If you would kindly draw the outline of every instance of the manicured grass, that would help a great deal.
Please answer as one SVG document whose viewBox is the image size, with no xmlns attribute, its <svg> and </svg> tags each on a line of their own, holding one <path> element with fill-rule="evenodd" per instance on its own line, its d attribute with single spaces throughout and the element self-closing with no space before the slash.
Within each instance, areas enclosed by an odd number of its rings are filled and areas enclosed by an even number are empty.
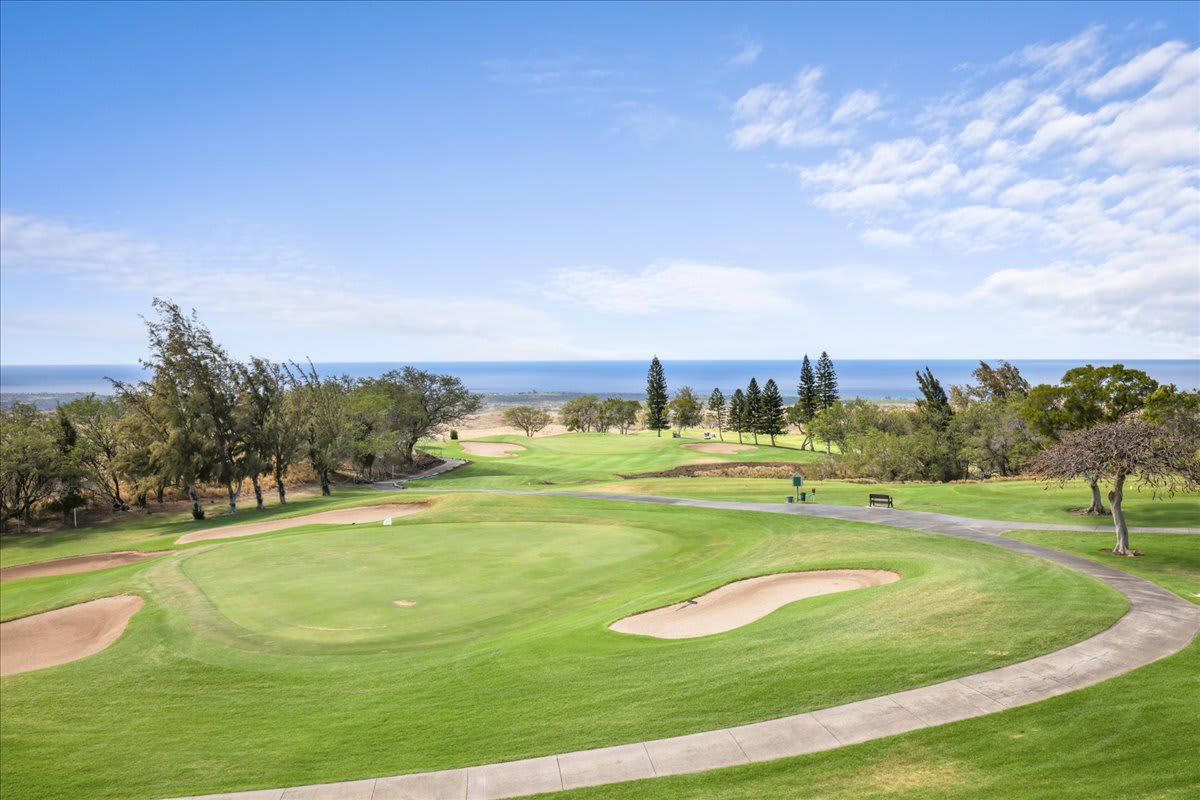
<svg viewBox="0 0 1200 800">
<path fill-rule="evenodd" d="M 1063 488 L 1029 480 L 950 483 L 865 484 L 815 480 L 805 482 L 804 491 L 816 490 L 816 503 L 866 506 L 870 492 L 891 494 L 897 508 L 941 513 L 975 518 L 1090 526 L 1111 532 L 1112 518 L 1070 514 L 1070 509 L 1088 505 L 1089 492 L 1085 483 L 1076 483 Z M 794 490 L 787 479 L 697 478 L 639 479 L 588 487 L 588 491 L 609 491 L 721 500 L 783 503 Z M 1130 526 L 1161 527 L 1200 527 L 1200 493 L 1181 493 L 1172 498 L 1153 498 L 1149 492 L 1128 491 L 1123 505 Z"/>
<path fill-rule="evenodd" d="M 690 775 L 627 783 L 552 795 L 563 800 L 745 800 L 798 797 L 826 800 L 909 798 L 913 800 L 957 800 L 961 798 L 1005 798 L 1009 800 L 1074 800 L 1155 798 L 1159 800 L 1194 798 L 1200 782 L 1200 730 L 1195 709 L 1200 708 L 1200 639 L 1180 653 L 1101 684 L 1014 710 L 821 753 Z M 1125 558 L 1102 562 L 1156 580 L 1165 576 L 1164 586 L 1200 584 L 1197 542 L 1186 536 L 1146 534 L 1147 546 L 1163 554 L 1162 563 Z M 1095 534 L 1021 533 L 1020 538 L 1086 555 Z"/>
<path fill-rule="evenodd" d="M 985 545 L 909 531 L 823 520 L 558 498 L 455 495 L 389 528 L 316 526 L 199 546 L 155 563 L 110 571 L 105 590 L 142 592 L 148 603 L 113 648 L 73 664 L 3 679 L 0 776 L 6 798 L 146 798 L 329 781 L 505 760 L 670 735 L 780 716 L 934 682 L 1027 658 L 1083 638 L 1109 625 L 1126 605 L 1113 590 L 1076 573 Z M 621 635 L 605 628 L 615 618 L 696 595 L 736 578 L 778 571 L 827 567 L 884 567 L 902 573 L 897 584 L 803 600 L 736 631 L 700 639 L 669 641 Z M 31 610 L 49 601 L 44 578 L 5 584 L 4 605 Z M 411 608 L 389 606 L 392 599 L 416 599 Z M 97 576 L 62 576 L 63 586 Z M 380 626 L 363 632 L 315 630 Z"/>
<path fill-rule="evenodd" d="M 1049 531 L 1019 531 L 1007 535 L 1015 538 L 1056 549 L 1074 553 L 1110 567 L 1123 570 L 1155 582 L 1191 601 L 1200 604 L 1200 535 L 1152 534 L 1136 533 L 1131 535 L 1131 545 L 1144 554 L 1135 558 L 1110 555 L 1115 539 L 1112 532 L 1080 533 Z"/>
</svg>

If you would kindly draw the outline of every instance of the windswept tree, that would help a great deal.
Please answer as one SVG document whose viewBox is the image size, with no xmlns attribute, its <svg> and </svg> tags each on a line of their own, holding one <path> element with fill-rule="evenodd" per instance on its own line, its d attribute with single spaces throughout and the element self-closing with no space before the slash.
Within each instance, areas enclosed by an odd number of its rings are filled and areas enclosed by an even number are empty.
<svg viewBox="0 0 1200 800">
<path fill-rule="evenodd" d="M 801 449 L 808 449 L 815 450 L 812 434 L 809 429 L 810 424 L 820 409 L 829 407 L 833 404 L 823 405 L 814 372 L 807 354 L 805 354 L 802 363 L 799 383 L 797 387 L 798 395 L 796 410 L 792 416 L 796 423 L 801 426 L 805 434 L 805 438 L 801 445 Z"/>
<path fill-rule="evenodd" d="M 714 388 L 707 402 L 708 409 L 712 414 L 718 433 L 719 439 L 723 442 L 723 430 L 725 426 L 727 407 L 726 399 L 720 388 Z"/>
<path fill-rule="evenodd" d="M 255 467 L 251 475 L 258 509 L 264 508 L 259 478 L 267 473 L 273 475 L 280 504 L 287 504 L 284 475 L 297 459 L 303 439 L 304 426 L 298 399 L 289 392 L 290 379 L 283 365 L 255 357 L 242 368 L 243 407 L 248 415 L 249 445 L 254 455 Z"/>
<path fill-rule="evenodd" d="M 193 519 L 204 519 L 197 487 L 200 483 L 220 479 L 223 458 L 213 405 L 213 387 L 219 382 L 211 362 L 211 334 L 198 320 L 194 311 L 189 317 L 173 302 L 156 298 L 152 303 L 160 317 L 155 321 L 147 320 L 150 356 L 140 362 L 151 374 L 150 378 L 133 385 L 110 379 L 117 395 L 153 428 L 152 457 L 165 483 L 184 485 L 191 503 Z"/>
<path fill-rule="evenodd" d="M 636 425 L 641 404 L 636 400 L 611 397 L 601 401 L 599 410 L 601 427 L 605 430 L 615 427 L 622 435 L 627 434 L 632 427 Z"/>
<path fill-rule="evenodd" d="M 669 427 L 669 422 L 666 410 L 668 402 L 668 390 L 664 372 L 660 361 L 655 354 L 648 371 L 647 382 L 645 427 L 656 431 L 661 438 L 661 431 Z"/>
<path fill-rule="evenodd" d="M 1096 367 L 1090 364 L 1067 370 L 1058 386 L 1040 385 L 1032 388 L 1024 405 L 1025 417 L 1039 433 L 1053 441 L 1059 441 L 1066 433 L 1085 429 L 1100 423 L 1116 422 L 1128 414 L 1140 410 L 1158 388 L 1157 382 L 1143 371 L 1127 368 L 1120 363 L 1107 366 Z M 1085 513 L 1093 515 L 1106 514 L 1097 480 L 1082 475 L 1089 485 L 1091 502 Z"/>
<path fill-rule="evenodd" d="M 817 363 L 815 377 L 819 407 L 823 409 L 831 407 L 840 397 L 836 372 L 832 361 L 826 352 L 822 351 Z"/>
<path fill-rule="evenodd" d="M 1021 375 L 1019 369 L 1007 361 L 1001 361 L 999 366 L 994 368 L 984 361 L 980 361 L 980 366 L 971 373 L 977 383 L 967 387 L 967 393 L 975 399 L 984 401 L 998 399 L 1002 400 L 1027 397 L 1031 388 L 1029 382 Z"/>
<path fill-rule="evenodd" d="M 1150 489 L 1156 495 L 1171 495 L 1180 490 L 1190 491 L 1200 488 L 1200 463 L 1197 458 L 1197 442 L 1177 430 L 1131 417 L 1117 422 L 1104 423 L 1066 434 L 1057 444 L 1035 456 L 1030 465 L 1031 471 L 1047 480 L 1061 484 L 1082 477 L 1110 482 L 1112 487 L 1108 495 L 1116 536 L 1113 554 L 1134 555 L 1130 547 L 1129 532 L 1122 505 L 1126 483 L 1132 477 L 1137 486 Z"/>
<path fill-rule="evenodd" d="M 670 416 L 675 426 L 681 434 L 685 428 L 696 427 L 701 422 L 704 404 L 689 385 L 680 388 L 670 402 Z"/>
<path fill-rule="evenodd" d="M 950 404 L 947 394 L 939 381 L 927 366 L 923 374 L 919 371 L 915 373 L 922 397 L 916 401 L 916 407 L 934 429 L 943 430 L 947 427 L 953 415 L 953 410 Z"/>
<path fill-rule="evenodd" d="M 732 393 L 729 411 L 729 428 L 738 434 L 739 444 L 743 443 L 743 434 L 748 430 L 747 423 L 747 413 L 745 393 L 739 388 Z"/>
<path fill-rule="evenodd" d="M 763 388 L 758 417 L 756 421 L 756 431 L 770 437 L 772 447 L 776 445 L 776 437 L 786 431 L 786 424 L 783 400 L 776 382 L 769 378 Z"/>
<path fill-rule="evenodd" d="M 381 377 L 394 384 L 392 412 L 396 420 L 395 430 L 398 436 L 398 446 L 401 459 L 405 464 L 412 464 L 415 446 L 419 440 L 433 435 L 479 411 L 482 405 L 482 398 L 468 390 L 459 378 L 449 375 L 440 375 L 409 366 L 398 372 L 392 370 Z"/>
<path fill-rule="evenodd" d="M 551 414 L 542 409 L 527 405 L 521 405 L 506 409 L 502 414 L 502 418 L 506 425 L 520 429 L 529 437 L 533 437 L 536 433 L 547 427 L 552 421 Z"/>
<path fill-rule="evenodd" d="M 55 444 L 59 451 L 57 474 L 58 489 L 57 496 L 51 505 L 53 509 L 62 513 L 64 524 L 71 524 L 74 510 L 88 505 L 83 493 L 83 484 L 85 475 L 84 464 L 87 446 L 86 440 L 81 440 L 71 416 L 64 407 L 60 406 L 55 411 L 54 420 Z"/>
<path fill-rule="evenodd" d="M 290 392 L 297 406 L 297 413 L 301 423 L 301 448 L 318 478 L 323 496 L 331 496 L 331 475 L 348 455 L 348 433 L 343 412 L 346 390 L 346 382 L 320 376 L 312 362 L 308 360 L 306 368 L 294 362 L 287 368 Z"/>
<path fill-rule="evenodd" d="M 87 482 L 94 491 L 100 494 L 114 511 L 128 509 L 122 490 L 124 471 L 121 466 L 121 456 L 132 444 L 122 430 L 121 423 L 126 411 L 120 401 L 112 398 L 98 398 L 93 393 L 84 397 L 74 400 L 62 407 L 72 420 L 81 442 L 81 465 Z"/>
<path fill-rule="evenodd" d="M 759 427 L 758 422 L 760 418 L 762 397 L 760 388 L 756 378 L 752 377 L 749 381 L 745 395 L 744 423 L 746 430 L 753 435 L 754 443 L 758 444 Z"/>
</svg>

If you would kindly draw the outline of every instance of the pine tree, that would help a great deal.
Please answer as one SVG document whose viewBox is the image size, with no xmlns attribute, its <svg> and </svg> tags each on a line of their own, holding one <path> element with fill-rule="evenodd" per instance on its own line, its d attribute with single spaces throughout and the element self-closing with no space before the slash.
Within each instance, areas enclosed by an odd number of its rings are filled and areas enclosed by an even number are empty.
<svg viewBox="0 0 1200 800">
<path fill-rule="evenodd" d="M 647 379 L 646 424 L 649 429 L 655 430 L 660 438 L 662 430 L 670 427 L 666 411 L 668 400 L 667 385 L 662 365 L 658 358 L 654 355 L 649 369 Z"/>
<path fill-rule="evenodd" d="M 730 400 L 729 413 L 729 425 L 730 429 L 737 432 L 739 444 L 743 442 L 742 435 L 746 430 L 746 404 L 744 392 L 739 388 L 734 391 Z"/>
<path fill-rule="evenodd" d="M 718 434 L 721 441 L 723 441 L 723 431 L 726 421 L 726 400 L 722 392 L 719 388 L 714 388 L 707 402 L 709 410 L 713 412 L 718 430 Z"/>
<path fill-rule="evenodd" d="M 820 356 L 817 365 L 815 379 L 818 396 L 818 404 L 820 409 L 828 409 L 839 400 L 838 384 L 833 364 L 827 353 L 823 351 Z"/>
<path fill-rule="evenodd" d="M 786 424 L 783 400 L 776 383 L 773 379 L 768 379 L 764 387 L 761 399 L 758 427 L 758 431 L 770 437 L 772 446 L 776 446 L 775 437 L 785 432 Z"/>
<path fill-rule="evenodd" d="M 801 449 L 809 448 L 815 451 L 815 446 L 808 427 L 819 409 L 819 393 L 809 357 L 805 353 L 802 364 L 798 392 L 799 417 L 804 429 L 806 438 L 802 444 Z"/>
<path fill-rule="evenodd" d="M 758 444 L 759 422 L 761 411 L 761 392 L 756 378 L 752 377 L 749 382 L 745 396 L 745 404 L 744 419 L 747 430 L 754 435 L 754 444 Z"/>
</svg>

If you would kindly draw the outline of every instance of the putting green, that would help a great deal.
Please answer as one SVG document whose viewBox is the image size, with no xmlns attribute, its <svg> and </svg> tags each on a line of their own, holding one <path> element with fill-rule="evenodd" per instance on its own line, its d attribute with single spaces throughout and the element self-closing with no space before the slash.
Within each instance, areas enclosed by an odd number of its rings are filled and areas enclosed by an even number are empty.
<svg viewBox="0 0 1200 800">
<path fill-rule="evenodd" d="M 628 525 L 480 521 L 417 526 L 359 527 L 318 535 L 285 536 L 203 551 L 183 561 L 183 572 L 226 619 L 251 632 L 276 639 L 317 643 L 440 643 L 475 636 L 481 627 L 496 632 L 522 624 L 531 609 L 559 607 L 570 598 L 584 597 L 625 562 L 648 556 L 665 538 L 652 530 Z"/>
</svg>

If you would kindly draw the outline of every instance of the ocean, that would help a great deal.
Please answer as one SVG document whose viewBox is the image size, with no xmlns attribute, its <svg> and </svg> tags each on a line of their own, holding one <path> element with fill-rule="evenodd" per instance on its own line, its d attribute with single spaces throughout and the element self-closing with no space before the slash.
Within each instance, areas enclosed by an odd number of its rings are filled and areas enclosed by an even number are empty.
<svg viewBox="0 0 1200 800">
<path fill-rule="evenodd" d="M 649 360 L 638 361 L 413 362 L 413 366 L 438 373 L 457 375 L 470 390 L 486 394 L 555 393 L 640 394 L 644 391 Z M 979 360 L 876 360 L 848 359 L 834 361 L 842 396 L 909 401 L 918 395 L 915 373 L 927 366 L 948 390 L 951 385 L 969 383 Z M 138 365 L 0 365 L 0 395 L 52 395 L 82 393 L 111 394 L 111 387 L 105 377 L 137 382 L 145 374 Z M 760 384 L 773 377 L 784 395 L 795 395 L 801 364 L 796 360 L 663 360 L 663 367 L 671 391 L 687 384 L 705 397 L 716 386 L 728 394 L 756 376 Z M 1173 383 L 1183 390 L 1200 390 L 1200 359 L 1149 360 L 1143 359 L 1040 360 L 1012 359 L 1030 384 L 1057 383 L 1066 370 L 1084 364 L 1105 365 L 1118 362 L 1146 372 L 1161 383 Z M 317 363 L 321 374 L 371 378 L 405 365 L 398 363 Z M 1000 359 L 985 359 L 995 367 Z"/>
</svg>

